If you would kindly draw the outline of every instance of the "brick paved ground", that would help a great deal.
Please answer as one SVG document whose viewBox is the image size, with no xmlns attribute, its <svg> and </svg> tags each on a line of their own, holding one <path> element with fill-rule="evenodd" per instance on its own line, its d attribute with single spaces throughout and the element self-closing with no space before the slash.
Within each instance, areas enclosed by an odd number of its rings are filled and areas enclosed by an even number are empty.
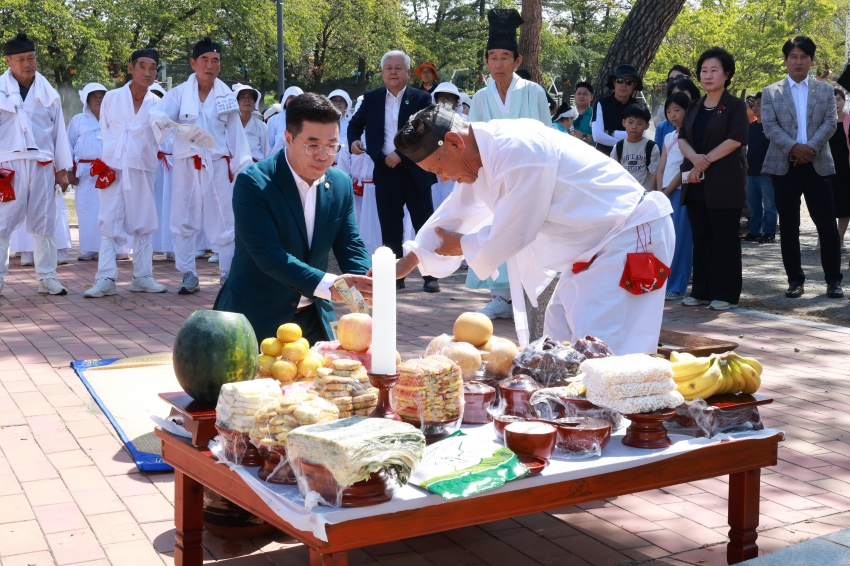
<svg viewBox="0 0 850 566">
<path fill-rule="evenodd" d="M 92 282 L 95 264 L 75 262 L 58 270 L 70 293 L 63 297 L 40 296 L 31 266 L 23 269 L 13 258 L 4 298 L 0 298 L 0 563 L 5 566 L 62 564 L 142 565 L 172 563 L 172 474 L 139 474 L 105 418 L 68 364 L 73 359 L 121 357 L 168 351 L 183 320 L 195 309 L 211 307 L 217 288 L 217 271 L 203 264 L 201 293 L 187 298 L 174 293 L 180 278 L 170 262 L 154 261 L 156 277 L 170 288 L 162 295 L 132 294 L 127 289 L 132 264 L 120 261 L 119 295 L 90 301 L 81 295 Z M 777 401 L 762 412 L 768 425 L 784 429 L 789 436 L 780 449 L 780 464 L 763 475 L 759 545 L 765 553 L 850 525 L 850 387 L 844 381 L 850 373 L 847 357 L 850 334 L 739 314 L 670 306 L 665 313 L 665 327 L 741 342 L 740 350 L 765 362 L 764 391 Z M 351 552 L 351 564 L 412 565 L 608 565 L 650 562 L 661 564 L 725 564 L 727 478 L 723 477 L 521 517 Z M 450 331 L 457 313 L 485 305 L 486 296 L 463 291 L 461 277 L 454 277 L 436 297 L 415 292 L 412 279 L 399 301 L 399 340 L 403 355 L 419 354 L 433 335 Z M 206 534 L 204 541 L 209 561 L 236 565 L 307 564 L 306 549 L 284 535 L 231 543 Z M 512 325 L 500 320 L 496 332 L 512 337 Z"/>
</svg>

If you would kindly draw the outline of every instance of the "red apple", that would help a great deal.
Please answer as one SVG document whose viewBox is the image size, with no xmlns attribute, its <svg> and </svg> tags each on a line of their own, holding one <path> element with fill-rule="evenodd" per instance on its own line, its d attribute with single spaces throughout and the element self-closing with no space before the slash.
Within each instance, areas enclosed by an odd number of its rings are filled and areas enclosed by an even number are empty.
<svg viewBox="0 0 850 566">
<path fill-rule="evenodd" d="M 353 313 L 344 315 L 340 318 L 337 332 L 340 343 L 343 349 L 356 352 L 362 352 L 368 349 L 372 342 L 372 320 L 369 315 L 362 313 Z"/>
</svg>

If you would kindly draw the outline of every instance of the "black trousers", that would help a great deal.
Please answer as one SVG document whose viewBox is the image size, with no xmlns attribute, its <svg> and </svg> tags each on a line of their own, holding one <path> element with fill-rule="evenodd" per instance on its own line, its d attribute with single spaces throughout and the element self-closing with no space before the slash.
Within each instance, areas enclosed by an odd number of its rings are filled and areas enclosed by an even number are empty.
<svg viewBox="0 0 850 566">
<path fill-rule="evenodd" d="M 404 206 L 407 205 L 414 229 L 418 232 L 434 211 L 431 190 L 419 188 L 405 165 L 401 164 L 391 169 L 382 162 L 375 164 L 373 179 L 375 186 L 377 211 L 381 228 L 383 245 L 390 248 L 399 259 L 403 256 L 403 234 Z"/>
<path fill-rule="evenodd" d="M 310 305 L 302 311 L 294 314 L 291 322 L 298 324 L 302 331 L 302 336 L 308 340 L 311 346 L 320 341 L 326 341 L 334 339 L 327 335 L 316 305 Z"/>
<path fill-rule="evenodd" d="M 693 283 L 691 297 L 702 300 L 719 300 L 734 304 L 739 303 L 742 287 L 742 253 L 739 235 L 739 225 L 742 209 L 712 209 L 707 207 L 703 201 L 690 201 L 686 203 L 693 236 Z"/>
<path fill-rule="evenodd" d="M 806 277 L 801 265 L 801 257 L 799 239 L 801 196 L 804 196 L 810 216 L 816 227 L 821 247 L 821 260 L 826 283 L 838 283 L 842 282 L 840 240 L 836 219 L 831 179 L 817 174 L 812 163 L 803 165 L 797 166 L 790 165 L 787 175 L 772 177 L 780 223 L 782 229 L 780 243 L 783 261 L 789 284 L 801 284 L 805 282 Z"/>
</svg>

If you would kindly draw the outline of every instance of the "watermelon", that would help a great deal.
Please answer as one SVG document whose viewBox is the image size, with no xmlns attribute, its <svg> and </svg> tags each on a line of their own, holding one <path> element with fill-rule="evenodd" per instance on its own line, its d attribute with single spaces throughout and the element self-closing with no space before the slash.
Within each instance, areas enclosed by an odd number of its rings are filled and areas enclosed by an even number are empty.
<svg viewBox="0 0 850 566">
<path fill-rule="evenodd" d="M 209 403 L 216 403 L 222 384 L 254 379 L 258 367 L 258 343 L 252 326 L 243 314 L 206 310 L 197 310 L 188 317 L 179 331 L 173 347 L 173 366 L 177 380 L 186 393 L 198 401 Z"/>
</svg>

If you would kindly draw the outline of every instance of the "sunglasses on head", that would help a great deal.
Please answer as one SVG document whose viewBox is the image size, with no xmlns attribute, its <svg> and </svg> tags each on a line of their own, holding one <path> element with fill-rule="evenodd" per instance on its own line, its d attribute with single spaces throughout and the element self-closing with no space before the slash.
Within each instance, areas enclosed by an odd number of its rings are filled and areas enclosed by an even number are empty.
<svg viewBox="0 0 850 566">
<path fill-rule="evenodd" d="M 673 77 L 668 78 L 668 82 L 674 82 L 680 79 L 688 79 L 692 78 L 688 75 L 684 74 L 680 74 Z"/>
<path fill-rule="evenodd" d="M 624 78 L 617 78 L 616 81 L 617 84 L 626 84 L 624 85 L 631 86 L 637 84 L 637 81 L 632 79 Z"/>
</svg>

